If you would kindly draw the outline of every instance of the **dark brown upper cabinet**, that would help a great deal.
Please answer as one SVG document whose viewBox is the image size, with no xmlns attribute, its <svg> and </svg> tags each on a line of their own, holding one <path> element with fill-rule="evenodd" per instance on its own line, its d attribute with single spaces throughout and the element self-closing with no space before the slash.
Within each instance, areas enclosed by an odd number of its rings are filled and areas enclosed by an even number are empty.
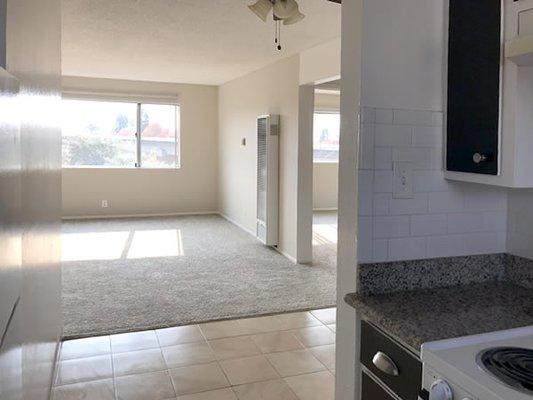
<svg viewBox="0 0 533 400">
<path fill-rule="evenodd" d="M 497 175 L 499 171 L 498 161 L 499 156 L 500 112 L 501 95 L 500 90 L 502 40 L 501 36 L 502 18 L 502 5 L 500 0 L 449 0 L 448 64 L 447 77 L 447 142 L 446 165 L 448 171 L 464 172 L 489 175 Z"/>
</svg>

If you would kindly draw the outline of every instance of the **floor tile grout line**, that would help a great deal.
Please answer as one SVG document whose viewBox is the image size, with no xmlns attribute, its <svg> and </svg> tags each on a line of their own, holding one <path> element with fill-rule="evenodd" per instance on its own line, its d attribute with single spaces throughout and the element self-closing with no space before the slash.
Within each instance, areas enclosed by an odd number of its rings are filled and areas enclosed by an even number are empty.
<svg viewBox="0 0 533 400">
<path fill-rule="evenodd" d="M 111 360 L 112 376 L 113 392 L 114 398 L 115 400 L 118 399 L 118 389 L 116 383 L 115 376 L 114 357 L 113 353 L 111 353 L 110 356 Z M 111 346 L 111 339 L 109 339 L 110 343 L 110 348 Z"/>
<path fill-rule="evenodd" d="M 74 359 L 72 360 L 77 360 L 100 357 L 110 356 L 113 370 L 113 377 L 118 377 L 114 363 L 115 356 L 122 354 L 142 352 L 157 349 L 161 352 L 161 356 L 163 360 L 165 367 L 169 370 L 188 366 L 205 364 L 216 361 L 222 361 L 262 355 L 272 354 L 295 351 L 305 349 L 309 350 L 312 348 L 333 345 L 336 343 L 334 342 L 308 346 L 295 335 L 294 333 L 300 329 L 296 330 L 286 331 L 277 331 L 261 333 L 254 335 L 246 335 L 235 337 L 228 337 L 198 342 L 193 342 L 178 344 L 178 345 L 148 348 L 147 349 L 133 350 L 116 353 L 97 355 Z M 254 341 L 254 345 L 258 351 L 258 354 L 247 356 L 238 356 L 227 358 L 218 358 L 212 346 L 211 342 L 221 340 L 228 340 L 247 337 L 252 338 L 264 334 L 268 334 L 270 333 L 274 334 L 279 333 L 291 333 L 293 337 L 302 347 L 302 348 L 297 349 L 263 352 Z M 202 362 L 187 364 L 180 366 L 170 366 L 164 356 L 163 349 L 172 347 L 192 345 L 200 343 L 206 343 L 213 354 L 215 358 L 211 361 Z M 165 369 L 124 374 L 120 376 L 141 374 L 160 371 L 166 369 Z M 317 357 L 313 353 L 313 357 Z"/>
<path fill-rule="evenodd" d="M 231 388 L 258 383 L 262 383 L 271 381 L 284 380 L 288 378 L 298 377 L 303 376 L 310 375 L 323 372 L 326 372 L 333 375 L 331 371 L 327 368 L 323 370 L 303 373 L 299 374 L 290 375 L 283 377 L 275 369 L 279 376 L 275 378 L 271 378 L 258 380 L 240 384 L 232 385 L 230 381 L 228 380 L 229 385 L 218 389 L 212 389 L 204 390 L 187 394 L 196 394 L 201 393 L 227 388 Z M 112 378 L 104 378 L 100 379 L 73 383 L 57 386 L 59 387 L 72 385 L 77 384 L 86 384 L 90 383 L 106 381 L 111 379 L 115 380 Z M 153 373 L 161 372 L 165 372 L 170 373 L 171 369 L 166 370 L 147 372 L 137 374 L 125 375 L 128 376 L 145 375 Z M 176 397 L 179 397 L 175 388 L 174 382 L 169 375 Z M 225 376 L 226 376 L 224 370 L 220 367 Z M 211 364 L 216 362 L 206 363 L 207 364 Z M 198 365 L 206 365 L 204 364 L 195 364 Z"/>
</svg>

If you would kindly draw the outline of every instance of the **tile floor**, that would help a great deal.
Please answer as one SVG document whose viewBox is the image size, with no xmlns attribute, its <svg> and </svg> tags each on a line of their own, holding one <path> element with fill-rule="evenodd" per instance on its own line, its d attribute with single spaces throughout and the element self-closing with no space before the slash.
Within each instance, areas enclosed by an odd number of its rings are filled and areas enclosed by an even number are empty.
<svg viewBox="0 0 533 400">
<path fill-rule="evenodd" d="M 53 400 L 282 400 L 334 400 L 335 336 L 335 308 L 245 319 L 207 323 L 203 324 L 66 341 L 62 345 Z"/>
</svg>

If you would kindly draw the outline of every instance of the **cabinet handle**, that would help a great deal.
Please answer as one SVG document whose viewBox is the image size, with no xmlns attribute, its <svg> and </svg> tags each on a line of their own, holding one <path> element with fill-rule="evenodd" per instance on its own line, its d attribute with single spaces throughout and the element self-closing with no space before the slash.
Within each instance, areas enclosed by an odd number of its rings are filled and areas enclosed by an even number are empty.
<svg viewBox="0 0 533 400">
<path fill-rule="evenodd" d="M 487 160 L 487 156 L 483 154 L 479 153 L 475 153 L 473 156 L 473 162 L 477 164 L 478 164 Z"/>
<path fill-rule="evenodd" d="M 399 376 L 399 371 L 396 365 L 392 359 L 386 354 L 380 351 L 378 351 L 373 357 L 372 361 L 376 368 L 377 368 L 384 373 L 393 376 Z"/>
</svg>

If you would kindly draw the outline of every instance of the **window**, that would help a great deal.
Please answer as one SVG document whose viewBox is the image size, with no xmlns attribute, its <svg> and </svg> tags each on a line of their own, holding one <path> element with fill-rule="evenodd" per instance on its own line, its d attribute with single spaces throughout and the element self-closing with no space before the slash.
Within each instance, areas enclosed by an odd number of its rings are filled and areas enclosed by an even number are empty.
<svg viewBox="0 0 533 400">
<path fill-rule="evenodd" d="M 314 114 L 313 137 L 313 158 L 314 162 L 338 162 L 339 158 L 340 119 L 340 113 L 332 113 L 318 112 Z"/>
<path fill-rule="evenodd" d="M 63 166 L 143 167 L 144 168 L 180 168 L 179 150 L 180 108 L 175 105 L 169 105 L 100 101 L 76 100 L 63 100 L 63 140 L 62 144 Z"/>
</svg>

